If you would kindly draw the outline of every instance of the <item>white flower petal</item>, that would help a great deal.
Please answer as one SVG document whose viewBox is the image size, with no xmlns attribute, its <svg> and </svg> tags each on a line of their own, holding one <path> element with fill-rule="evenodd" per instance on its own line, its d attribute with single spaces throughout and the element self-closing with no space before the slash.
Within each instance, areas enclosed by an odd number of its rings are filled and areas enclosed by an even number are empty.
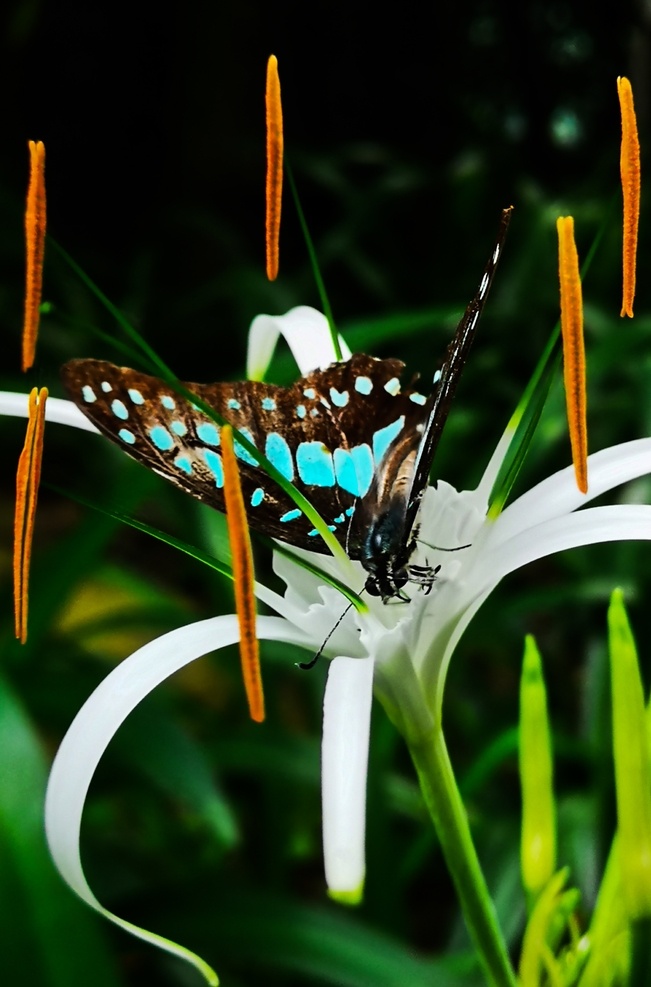
<svg viewBox="0 0 651 987">
<path fill-rule="evenodd" d="M 102 907 L 88 886 L 82 868 L 79 850 L 80 825 L 86 795 L 98 762 L 116 731 L 129 714 L 152 690 L 169 676 L 195 659 L 237 641 L 240 635 L 235 614 L 208 619 L 170 632 L 139 649 L 126 659 L 109 674 L 80 709 L 64 738 L 54 761 L 48 784 L 45 807 L 45 828 L 51 855 L 63 878 L 85 902 L 115 923 L 135 935 L 192 962 L 210 982 L 217 983 L 213 971 L 198 957 L 178 945 L 120 919 Z M 273 617 L 259 617 L 258 622 L 258 637 L 302 645 L 306 643 L 306 636 L 282 619 Z"/>
<path fill-rule="evenodd" d="M 282 316 L 259 315 L 252 322 L 249 333 L 247 364 L 247 378 L 254 380 L 260 380 L 264 377 L 272 358 L 280 333 L 285 337 L 302 376 L 312 370 L 329 366 L 336 358 L 329 327 L 326 317 L 320 312 L 308 306 L 298 306 Z M 340 336 L 339 339 L 343 358 L 348 359 L 352 353 Z"/>
<path fill-rule="evenodd" d="M 361 896 L 365 872 L 365 827 L 366 785 L 374 661 L 340 657 L 331 662 L 325 691 L 322 754 L 322 801 L 324 858 L 326 881 L 332 896 L 358 900 Z"/>
<path fill-rule="evenodd" d="M 588 494 L 584 495 L 577 489 L 573 465 L 560 471 L 538 484 L 507 507 L 495 522 L 487 542 L 492 547 L 546 520 L 567 514 L 613 488 L 651 472 L 651 439 L 647 438 L 624 443 L 592 454 L 588 459 L 588 471 L 589 487 Z"/>
<path fill-rule="evenodd" d="M 46 407 L 46 420 L 59 423 L 94 432 L 99 431 L 83 414 L 72 401 L 48 397 Z M 28 395 L 10 392 L 0 392 L 0 415 L 23 417 L 28 417 Z"/>
<path fill-rule="evenodd" d="M 467 592 L 471 598 L 494 587 L 505 575 L 531 562 L 557 552 L 591 544 L 629 540 L 651 540 L 651 505 L 614 505 L 587 509 L 561 517 L 556 517 L 522 531 L 514 537 L 481 554 L 472 572 L 468 574 Z"/>
</svg>

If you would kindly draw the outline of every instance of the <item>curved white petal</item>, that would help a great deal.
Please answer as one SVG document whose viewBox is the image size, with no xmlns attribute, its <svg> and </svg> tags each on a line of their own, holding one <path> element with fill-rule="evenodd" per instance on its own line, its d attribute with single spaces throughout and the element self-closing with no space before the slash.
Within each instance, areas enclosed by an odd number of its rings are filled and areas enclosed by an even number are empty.
<svg viewBox="0 0 651 987">
<path fill-rule="evenodd" d="M 628 442 L 599 451 L 588 458 L 589 491 L 586 495 L 581 494 L 576 485 L 573 465 L 546 479 L 528 491 L 506 508 L 495 522 L 487 540 L 491 547 L 549 519 L 567 514 L 613 488 L 651 472 L 651 439 L 647 438 Z"/>
<path fill-rule="evenodd" d="M 64 738 L 53 763 L 46 794 L 45 821 L 47 839 L 54 862 L 64 879 L 85 902 L 116 924 L 142 939 L 184 958 L 195 965 L 210 983 L 218 983 L 215 974 L 201 958 L 180 946 L 123 920 L 102 907 L 87 884 L 80 860 L 79 845 L 80 824 L 86 795 L 98 762 L 116 731 L 132 710 L 163 680 L 198 657 L 239 640 L 237 620 L 233 614 L 209 619 L 169 632 L 139 649 L 126 659 L 109 674 L 80 709 Z M 261 616 L 258 620 L 259 638 L 283 641 L 300 645 L 306 643 L 305 635 L 280 618 Z"/>
<path fill-rule="evenodd" d="M 333 897 L 356 901 L 361 897 L 365 872 L 365 827 L 366 785 L 374 661 L 339 657 L 331 662 L 325 691 L 322 751 L 322 803 L 324 860 L 327 886 Z"/>
<path fill-rule="evenodd" d="M 468 574 L 467 593 L 471 598 L 492 588 L 507 574 L 533 561 L 564 550 L 591 544 L 629 540 L 651 540 L 651 505 L 614 505 L 587 509 L 564 516 L 553 518 L 522 531 L 512 538 L 483 552 L 472 572 Z"/>
<path fill-rule="evenodd" d="M 264 377 L 272 358 L 280 333 L 285 337 L 302 376 L 314 369 L 327 367 L 337 359 L 334 349 L 327 319 L 322 313 L 308 306 L 300 306 L 292 309 L 284 316 L 259 315 L 252 322 L 249 333 L 247 361 L 247 378 L 254 380 L 260 380 Z M 343 339 L 339 337 L 343 358 L 348 359 L 351 354 Z"/>
<path fill-rule="evenodd" d="M 46 405 L 46 420 L 59 423 L 94 432 L 99 431 L 83 414 L 72 401 L 48 397 Z M 28 417 L 28 395 L 11 392 L 0 392 L 0 415 L 23 417 Z"/>
<path fill-rule="evenodd" d="M 550 519 L 531 529 L 523 531 L 505 543 L 493 544 L 490 549 L 482 553 L 475 566 L 468 572 L 462 600 L 451 633 L 444 646 L 444 653 L 437 672 L 435 709 L 440 713 L 445 679 L 451 657 L 468 624 L 500 581 L 511 572 L 531 562 L 560 551 L 591 544 L 628 540 L 651 540 L 651 505 L 615 505 L 588 509 L 562 517 Z"/>
</svg>

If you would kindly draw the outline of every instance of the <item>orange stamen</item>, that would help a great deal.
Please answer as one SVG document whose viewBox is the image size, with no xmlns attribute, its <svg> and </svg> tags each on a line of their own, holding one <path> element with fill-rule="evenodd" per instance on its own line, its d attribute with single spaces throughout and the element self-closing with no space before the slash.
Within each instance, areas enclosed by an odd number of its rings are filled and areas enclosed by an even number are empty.
<svg viewBox="0 0 651 987">
<path fill-rule="evenodd" d="M 633 317 L 633 305 L 636 282 L 636 261 L 640 204 L 641 173 L 639 140 L 631 86 L 627 78 L 619 77 L 617 81 L 618 95 L 620 104 L 622 135 L 620 158 L 620 167 L 623 198 L 623 287 L 621 316 Z"/>
<path fill-rule="evenodd" d="M 15 634 L 23 645 L 27 640 L 28 585 L 36 508 L 41 471 L 47 389 L 43 387 L 38 393 L 35 387 L 29 396 L 27 433 L 24 446 L 19 459 L 16 482 L 16 502 L 14 522 L 14 600 Z"/>
<path fill-rule="evenodd" d="M 564 380 L 572 454 L 577 485 L 580 491 L 585 494 L 588 488 L 587 465 L 587 419 L 585 351 L 584 346 L 582 293 L 578 257 L 574 236 L 574 219 L 570 217 L 558 217 L 560 295 L 561 299 L 561 321 L 564 361 Z"/>
<path fill-rule="evenodd" d="M 254 574 L 252 551 L 238 468 L 233 445 L 233 432 L 230 426 L 225 425 L 221 430 L 222 461 L 224 473 L 224 497 L 233 564 L 235 602 L 240 632 L 240 652 L 243 677 L 251 718 L 257 722 L 263 722 L 265 714 L 256 625 L 255 599 L 253 590 Z"/>
<path fill-rule="evenodd" d="M 25 219 L 26 249 L 26 281 L 24 315 L 22 349 L 22 370 L 26 371 L 34 364 L 42 289 L 42 280 L 46 227 L 45 148 L 42 142 L 28 141 L 30 156 L 30 175 L 27 196 Z"/>
<path fill-rule="evenodd" d="M 273 55 L 268 59 L 266 85 L 266 129 L 267 141 L 266 208 L 266 271 L 268 279 L 272 281 L 277 278 L 279 266 L 279 242 L 282 196 L 283 162 L 283 125 L 281 97 L 277 58 Z"/>
</svg>

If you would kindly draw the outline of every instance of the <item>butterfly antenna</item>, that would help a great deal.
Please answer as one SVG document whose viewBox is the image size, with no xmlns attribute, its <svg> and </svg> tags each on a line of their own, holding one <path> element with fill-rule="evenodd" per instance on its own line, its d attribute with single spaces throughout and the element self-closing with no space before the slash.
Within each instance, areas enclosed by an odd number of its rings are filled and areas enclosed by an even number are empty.
<svg viewBox="0 0 651 987">
<path fill-rule="evenodd" d="M 469 548 L 472 546 L 472 543 L 454 547 L 443 547 L 434 545 L 423 540 L 424 539 L 417 539 L 418 543 L 427 547 L 433 550 L 445 552 L 454 552 Z"/>
<path fill-rule="evenodd" d="M 333 635 L 340 625 L 347 614 L 353 606 L 352 601 L 342 613 L 328 634 L 314 657 L 308 662 L 303 662 L 297 663 L 299 668 L 302 670 L 312 670 L 321 656 L 326 646 Z"/>
</svg>

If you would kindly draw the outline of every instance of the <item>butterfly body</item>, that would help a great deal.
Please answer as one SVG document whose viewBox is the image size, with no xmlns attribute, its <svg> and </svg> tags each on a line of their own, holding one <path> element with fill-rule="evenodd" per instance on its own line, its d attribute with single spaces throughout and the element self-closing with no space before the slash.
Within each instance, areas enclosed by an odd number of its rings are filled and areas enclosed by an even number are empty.
<svg viewBox="0 0 651 987">
<path fill-rule="evenodd" d="M 189 391 L 239 431 L 267 460 L 311 502 L 351 558 L 360 561 L 369 574 L 365 585 L 371 595 L 404 598 L 402 590 L 410 578 L 409 561 L 416 543 L 418 511 L 442 428 L 494 272 L 510 213 L 505 210 L 496 247 L 476 295 L 458 327 L 428 398 L 400 381 L 405 367 L 401 361 L 356 354 L 325 369 L 312 371 L 287 388 L 254 381 L 207 384 L 187 383 L 176 389 L 158 378 L 99 360 L 72 360 L 62 368 L 62 379 L 72 399 L 97 428 L 132 456 L 188 493 L 223 512 L 224 506 L 219 427 L 209 414 L 180 391 Z M 329 551 L 313 524 L 280 485 L 274 481 L 236 436 L 235 449 L 250 527 L 293 545 L 320 553 Z M 421 568 L 415 581 L 430 589 L 434 571 Z"/>
</svg>

